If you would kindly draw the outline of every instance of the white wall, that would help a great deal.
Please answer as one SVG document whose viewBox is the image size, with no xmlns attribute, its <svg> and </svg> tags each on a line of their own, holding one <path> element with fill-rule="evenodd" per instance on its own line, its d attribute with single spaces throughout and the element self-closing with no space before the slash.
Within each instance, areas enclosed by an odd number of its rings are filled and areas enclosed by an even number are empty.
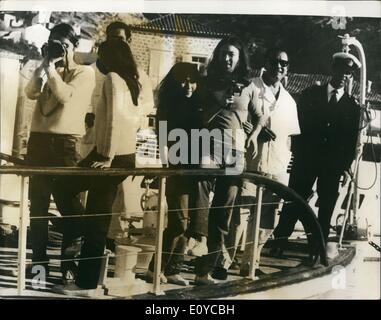
<svg viewBox="0 0 381 320">
<path fill-rule="evenodd" d="M 12 154 L 12 149 L 14 128 L 18 93 L 19 81 L 19 68 L 20 70 L 19 56 L 12 55 L 8 56 L 0 54 L 0 125 L 1 141 L 0 148 L 1 152 Z"/>
<path fill-rule="evenodd" d="M 19 59 L 21 57 L 14 55 L 6 55 L 0 53 L 0 135 L 1 133 L 0 149 L 2 153 L 12 154 L 17 101 L 19 84 L 19 70 L 20 66 Z M 0 199 L 9 200 L 19 200 L 20 190 L 19 177 L 12 175 L 0 175 Z M 0 222 L 14 225 L 18 225 L 18 209 L 7 206 L 0 205 Z"/>
</svg>

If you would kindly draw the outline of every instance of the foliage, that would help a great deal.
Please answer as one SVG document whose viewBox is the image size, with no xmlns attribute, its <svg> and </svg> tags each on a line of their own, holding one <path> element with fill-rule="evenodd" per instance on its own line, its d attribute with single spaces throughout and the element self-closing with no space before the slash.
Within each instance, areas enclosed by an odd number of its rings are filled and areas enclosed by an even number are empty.
<svg viewBox="0 0 381 320">
<path fill-rule="evenodd" d="M 81 37 L 94 40 L 95 44 L 99 44 L 101 42 L 105 39 L 105 32 L 107 25 L 113 21 L 122 21 L 130 25 L 134 24 L 138 24 L 146 20 L 143 14 L 133 13 L 116 13 L 98 12 L 94 13 L 78 12 L 52 12 L 51 22 L 55 24 L 63 22 L 68 23 L 74 26 L 77 25 L 81 26 Z"/>
<path fill-rule="evenodd" d="M 37 48 L 33 45 L 28 44 L 25 40 L 21 40 L 18 42 L 13 42 L 13 40 L 0 38 L 0 49 L 6 51 L 7 51 L 24 56 L 25 59 L 35 59 L 37 60 L 42 58 Z"/>
<path fill-rule="evenodd" d="M 215 29 L 233 33 L 239 35 L 248 45 L 252 63 L 257 69 L 263 65 L 263 53 L 269 48 L 275 46 L 281 46 L 288 50 L 291 66 L 291 71 L 296 73 L 311 74 L 329 74 L 332 54 L 342 49 L 339 37 L 347 33 L 356 37 L 363 45 L 366 56 L 368 79 L 374 82 L 376 87 L 381 88 L 381 60 L 380 56 L 381 48 L 381 19 L 356 17 L 343 19 L 339 28 L 335 23 L 335 18 L 329 17 L 299 16 L 264 15 L 224 15 L 192 14 L 187 17 Z"/>
</svg>

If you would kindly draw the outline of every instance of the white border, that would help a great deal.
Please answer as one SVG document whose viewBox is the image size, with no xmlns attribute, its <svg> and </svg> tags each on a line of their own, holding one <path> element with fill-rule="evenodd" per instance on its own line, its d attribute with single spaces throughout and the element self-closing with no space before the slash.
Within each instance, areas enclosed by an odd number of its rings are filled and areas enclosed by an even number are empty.
<svg viewBox="0 0 381 320">
<path fill-rule="evenodd" d="M 226 0 L 212 0 L 210 1 L 194 0 L 96 0 L 6 0 L 0 0 L 0 10 L 9 11 L 59 11 L 106 12 L 163 13 L 186 13 L 231 14 L 254 14 L 264 15 L 268 14 L 291 15 L 324 16 L 370 17 L 377 18 L 381 18 L 381 1 L 341 1 L 287 0 L 282 1 L 278 0 L 262 1 L 264 0 L 242 0 L 238 1 Z"/>
</svg>

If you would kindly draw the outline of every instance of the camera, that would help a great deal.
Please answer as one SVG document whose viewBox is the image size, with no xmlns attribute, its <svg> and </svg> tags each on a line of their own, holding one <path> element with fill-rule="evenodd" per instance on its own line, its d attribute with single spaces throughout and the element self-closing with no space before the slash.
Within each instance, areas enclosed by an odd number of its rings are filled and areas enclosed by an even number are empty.
<svg viewBox="0 0 381 320">
<path fill-rule="evenodd" d="M 258 136 L 258 141 L 263 143 L 265 142 L 269 142 L 270 140 L 275 141 L 276 137 L 276 134 L 271 130 L 267 127 L 266 126 L 262 128 Z"/>
<path fill-rule="evenodd" d="M 54 59 L 64 57 L 66 53 L 66 48 L 64 44 L 57 40 L 49 40 L 47 44 L 46 42 L 41 49 L 42 55 L 43 57 L 47 57 L 50 59 Z"/>
<path fill-rule="evenodd" d="M 241 96 L 243 88 L 244 88 L 244 84 L 237 82 L 233 80 L 232 82 L 232 86 L 231 89 L 232 95 L 237 96 Z"/>
</svg>

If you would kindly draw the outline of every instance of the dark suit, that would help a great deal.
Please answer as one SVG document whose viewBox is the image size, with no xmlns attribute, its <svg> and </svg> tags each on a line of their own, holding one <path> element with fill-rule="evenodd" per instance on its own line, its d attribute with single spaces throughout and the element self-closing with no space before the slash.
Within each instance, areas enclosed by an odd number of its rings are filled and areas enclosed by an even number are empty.
<svg viewBox="0 0 381 320">
<path fill-rule="evenodd" d="M 306 199 L 310 196 L 314 182 L 317 178 L 317 190 L 319 201 L 318 219 L 321 225 L 324 237 L 328 240 L 330 222 L 337 199 L 340 176 L 344 171 L 349 169 L 354 158 L 355 154 L 359 123 L 360 109 L 354 98 L 345 93 L 335 105 L 328 103 L 327 90 L 327 85 L 310 87 L 303 92 L 298 104 L 298 115 L 301 132 L 299 136 L 293 137 L 292 148 L 294 155 L 294 162 L 290 176 L 289 186 Z M 286 238 L 291 235 L 298 219 L 298 208 L 293 203 L 285 206 L 281 214 L 279 223 L 274 233 L 275 238 Z"/>
</svg>

